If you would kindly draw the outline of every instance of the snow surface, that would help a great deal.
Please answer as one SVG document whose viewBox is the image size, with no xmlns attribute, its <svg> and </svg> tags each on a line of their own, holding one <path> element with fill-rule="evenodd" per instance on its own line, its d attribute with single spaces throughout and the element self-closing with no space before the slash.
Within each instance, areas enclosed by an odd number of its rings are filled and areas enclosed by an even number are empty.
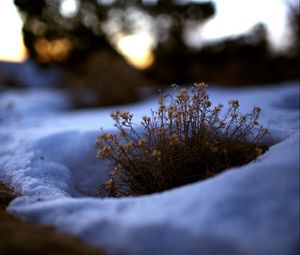
<svg viewBox="0 0 300 255">
<path fill-rule="evenodd" d="M 20 63 L 8 62 L 4 62 L 0 61 L 0 89 L 2 84 L 8 81 L 18 84 L 25 87 L 33 87 L 38 88 L 53 87 L 58 84 L 62 81 L 62 74 L 60 70 L 56 68 L 50 68 L 44 69 L 39 67 L 33 60 L 29 59 L 24 62 Z"/>
<path fill-rule="evenodd" d="M 110 198 L 102 199 L 95 197 L 95 189 L 102 184 L 107 175 L 107 163 L 95 158 L 96 152 L 94 142 L 102 126 L 106 131 L 113 130 L 113 124 L 108 114 L 116 107 L 79 111 L 66 111 L 67 107 L 63 102 L 64 95 L 57 97 L 43 95 L 44 100 L 35 92 L 22 95 L 12 92 L 0 95 L 0 180 L 24 195 L 14 200 L 8 207 L 9 212 L 19 218 L 52 226 L 61 231 L 72 234 L 93 245 L 100 247 L 113 254 L 151 255 L 160 254 L 184 255 L 189 254 L 268 255 L 299 254 L 299 82 L 293 82 L 264 88 L 226 89 L 211 87 L 208 91 L 213 102 L 226 104 L 230 99 L 240 99 L 242 113 L 248 111 L 255 105 L 263 109 L 261 122 L 270 129 L 271 134 L 266 140 L 274 145 L 255 161 L 245 166 L 233 168 L 207 180 L 153 195 L 130 198 L 114 199 Z M 143 102 L 117 108 L 133 112 L 138 119 L 157 105 L 153 98 Z M 4 102 L 8 98 L 14 102 L 13 107 L 8 107 Z M 10 113 L 18 108 L 18 116 Z M 27 106 L 30 98 L 31 106 Z"/>
</svg>

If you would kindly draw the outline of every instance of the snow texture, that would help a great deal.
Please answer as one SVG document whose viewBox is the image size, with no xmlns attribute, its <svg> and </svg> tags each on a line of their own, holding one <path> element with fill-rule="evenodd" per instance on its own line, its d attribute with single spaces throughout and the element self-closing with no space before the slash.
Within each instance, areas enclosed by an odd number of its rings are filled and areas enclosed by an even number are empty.
<svg viewBox="0 0 300 255">
<path fill-rule="evenodd" d="M 265 140 L 274 145 L 266 153 L 250 164 L 230 169 L 214 177 L 207 180 L 153 195 L 118 199 L 102 199 L 95 197 L 95 190 L 107 177 L 108 165 L 95 157 L 96 153 L 94 142 L 102 127 L 107 131 L 114 128 L 108 114 L 115 108 L 105 108 L 87 111 L 67 112 L 63 103 L 58 107 L 54 97 L 44 95 L 47 105 L 42 107 L 42 102 L 32 94 L 27 94 L 22 97 L 9 93 L 16 108 L 29 98 L 40 111 L 34 111 L 31 107 L 23 109 L 18 116 L 5 113 L 7 110 L 2 103 L 7 94 L 0 95 L 0 180 L 24 195 L 14 200 L 7 209 L 10 213 L 23 220 L 36 222 L 52 226 L 61 231 L 74 235 L 91 244 L 100 247 L 113 254 L 151 255 L 162 254 L 184 255 L 189 254 L 268 255 L 299 254 L 299 84 L 296 82 L 269 87 L 240 89 L 224 89 L 211 87 L 208 92 L 213 102 L 226 104 L 230 99 L 239 99 L 242 113 L 248 111 L 255 105 L 263 108 L 261 122 L 270 129 L 271 135 Z M 138 119 L 157 105 L 153 98 L 138 104 L 125 106 L 120 109 L 132 111 Z M 55 114 L 51 111 L 55 105 Z"/>
</svg>

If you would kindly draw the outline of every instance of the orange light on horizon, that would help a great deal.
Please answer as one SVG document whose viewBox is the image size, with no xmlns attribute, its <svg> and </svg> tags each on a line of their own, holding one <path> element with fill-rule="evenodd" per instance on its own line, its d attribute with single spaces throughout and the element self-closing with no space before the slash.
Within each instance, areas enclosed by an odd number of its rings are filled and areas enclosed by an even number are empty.
<svg viewBox="0 0 300 255">
<path fill-rule="evenodd" d="M 28 58 L 28 54 L 25 46 L 23 41 L 22 30 L 22 21 L 18 12 L 12 1 L 0 1 L 0 37 L 1 35 L 0 44 L 0 61 L 15 62 L 24 62 Z"/>
<path fill-rule="evenodd" d="M 152 65 L 154 61 L 154 56 L 152 52 L 153 44 L 153 42 L 149 35 L 140 33 L 141 34 L 136 34 L 124 36 L 120 36 L 116 39 L 115 40 L 116 47 L 118 51 L 122 54 L 128 63 L 135 67 L 139 69 L 146 69 Z"/>
</svg>

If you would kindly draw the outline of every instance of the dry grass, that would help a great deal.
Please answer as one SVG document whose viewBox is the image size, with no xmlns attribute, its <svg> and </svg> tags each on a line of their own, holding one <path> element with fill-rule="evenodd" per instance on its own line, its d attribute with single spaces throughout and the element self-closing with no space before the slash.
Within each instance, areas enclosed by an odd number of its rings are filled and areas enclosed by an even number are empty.
<svg viewBox="0 0 300 255">
<path fill-rule="evenodd" d="M 97 156 L 109 160 L 113 169 L 110 177 L 101 189 L 102 194 L 116 197 L 123 196 L 148 194 L 165 190 L 201 180 L 213 176 L 230 167 L 243 165 L 253 160 L 259 155 L 266 151 L 268 147 L 261 143 L 261 138 L 268 132 L 258 122 L 261 109 L 255 106 L 250 113 L 242 114 L 239 110 L 239 102 L 231 99 L 227 110 L 223 110 L 223 105 L 213 106 L 205 89 L 206 85 L 203 83 L 193 85 L 189 90 L 185 89 L 179 90 L 177 94 L 160 96 L 158 100 L 159 106 L 157 111 L 152 111 L 151 116 L 144 116 L 141 121 L 142 131 L 136 128 L 132 120 L 134 116 L 128 112 L 115 111 L 111 115 L 119 132 L 115 134 L 102 133 L 95 143 L 99 150 Z"/>
</svg>

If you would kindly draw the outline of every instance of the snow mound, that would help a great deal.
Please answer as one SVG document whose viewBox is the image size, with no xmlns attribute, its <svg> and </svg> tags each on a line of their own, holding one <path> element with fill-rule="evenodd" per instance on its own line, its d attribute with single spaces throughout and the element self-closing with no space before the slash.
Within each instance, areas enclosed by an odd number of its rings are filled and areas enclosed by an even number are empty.
<svg viewBox="0 0 300 255">
<path fill-rule="evenodd" d="M 28 117 L 31 115 L 43 115 L 51 113 L 58 111 L 67 110 L 70 106 L 71 99 L 63 92 L 58 90 L 48 89 L 29 89 L 25 90 L 12 90 L 2 94 L 0 94 L 0 120 L 15 117 L 19 118 Z"/>
<path fill-rule="evenodd" d="M 172 254 L 176 255 L 195 254 L 259 254 L 299 254 L 299 102 L 295 99 L 299 94 L 299 86 L 295 84 L 285 84 L 280 86 L 256 89 L 231 89 L 209 88 L 209 93 L 213 102 L 226 104 L 228 100 L 235 98 L 240 100 L 242 111 L 248 111 L 254 105 L 262 107 L 262 122 L 272 131 L 268 141 L 274 143 L 270 150 L 253 162 L 245 166 L 229 169 L 221 174 L 207 180 L 157 194 L 132 198 L 112 199 L 102 199 L 94 197 L 96 188 L 100 186 L 107 176 L 108 167 L 105 162 L 95 158 L 96 152 L 94 143 L 101 126 L 106 129 L 113 129 L 112 123 L 109 119 L 110 108 L 89 111 L 49 114 L 43 119 L 25 117 L 20 121 L 4 123 L 0 126 L 0 180 L 23 194 L 9 205 L 8 211 L 21 219 L 53 226 L 61 231 L 72 234 L 91 244 L 102 248 L 114 254 Z M 121 109 L 127 109 L 139 117 L 156 104 L 151 100 L 135 105 L 125 106 Z"/>
</svg>

